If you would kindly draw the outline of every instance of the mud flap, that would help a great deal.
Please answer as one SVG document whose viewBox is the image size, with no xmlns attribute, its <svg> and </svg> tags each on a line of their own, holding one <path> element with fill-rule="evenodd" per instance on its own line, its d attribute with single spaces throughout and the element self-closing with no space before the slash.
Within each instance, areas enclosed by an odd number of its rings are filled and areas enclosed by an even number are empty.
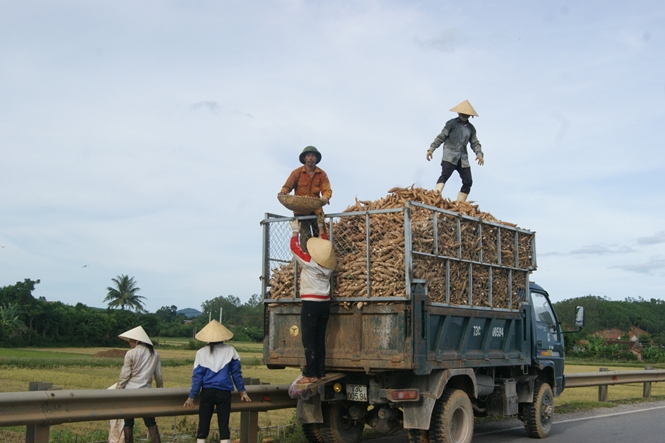
<svg viewBox="0 0 665 443">
<path fill-rule="evenodd" d="M 312 396 L 307 400 L 299 399 L 297 403 L 296 416 L 296 420 L 297 424 L 323 423 L 323 419 L 321 407 L 321 394 L 318 393 Z"/>
<path fill-rule="evenodd" d="M 443 391 L 449 379 L 459 375 L 468 377 L 473 387 L 473 395 L 475 398 L 477 392 L 474 371 L 470 368 L 463 369 L 448 369 L 440 371 L 433 371 L 431 374 L 422 376 L 414 376 L 408 385 L 419 389 L 421 396 L 420 400 L 416 402 L 405 402 L 402 407 L 403 411 L 404 428 L 409 429 L 418 429 L 425 430 L 429 429 L 432 412 L 437 399 L 443 394 Z"/>
<path fill-rule="evenodd" d="M 423 394 L 420 401 L 411 403 L 404 403 L 403 410 L 404 428 L 411 429 L 418 429 L 425 430 L 429 429 L 430 424 L 431 413 L 437 400 L 430 395 L 424 396 Z"/>
</svg>

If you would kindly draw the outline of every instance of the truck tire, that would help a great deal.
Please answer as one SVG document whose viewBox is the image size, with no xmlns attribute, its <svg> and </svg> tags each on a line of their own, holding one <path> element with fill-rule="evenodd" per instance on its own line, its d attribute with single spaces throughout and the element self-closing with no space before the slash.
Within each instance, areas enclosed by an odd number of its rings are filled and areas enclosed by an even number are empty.
<svg viewBox="0 0 665 443">
<path fill-rule="evenodd" d="M 436 402 L 432 414 L 429 433 L 429 443 L 470 443 L 473 435 L 473 422 L 474 418 L 472 405 L 467 394 L 463 390 L 455 389 L 444 390 L 443 394 Z"/>
<path fill-rule="evenodd" d="M 536 381 L 534 387 L 534 398 L 533 403 L 528 403 L 524 405 L 523 414 L 523 420 L 526 433 L 531 438 L 545 438 L 550 434 L 554 412 L 554 403 L 552 390 L 549 384 L 540 381 Z"/>
<path fill-rule="evenodd" d="M 429 443 L 429 433 L 427 430 L 413 429 L 408 429 L 408 443 Z"/>
<path fill-rule="evenodd" d="M 325 443 L 357 443 L 361 438 L 365 424 L 363 420 L 353 420 L 348 413 L 348 405 L 344 402 L 333 402 L 330 407 L 322 408 L 324 422 L 321 426 L 320 430 Z"/>
<path fill-rule="evenodd" d="M 318 423 L 311 423 L 309 424 L 301 424 L 303 433 L 309 443 L 325 443 L 325 441 L 321 429 L 322 424 Z"/>
</svg>

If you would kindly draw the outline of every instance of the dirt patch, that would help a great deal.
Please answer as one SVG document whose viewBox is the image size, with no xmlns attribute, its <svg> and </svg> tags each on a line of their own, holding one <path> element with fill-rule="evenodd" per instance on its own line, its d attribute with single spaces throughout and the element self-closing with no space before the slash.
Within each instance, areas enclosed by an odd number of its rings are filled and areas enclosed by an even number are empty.
<svg viewBox="0 0 665 443">
<path fill-rule="evenodd" d="M 115 349 L 111 349 L 104 351 L 100 351 L 96 353 L 93 355 L 94 357 L 109 358 L 124 358 L 125 354 L 126 354 L 127 350 Z"/>
</svg>

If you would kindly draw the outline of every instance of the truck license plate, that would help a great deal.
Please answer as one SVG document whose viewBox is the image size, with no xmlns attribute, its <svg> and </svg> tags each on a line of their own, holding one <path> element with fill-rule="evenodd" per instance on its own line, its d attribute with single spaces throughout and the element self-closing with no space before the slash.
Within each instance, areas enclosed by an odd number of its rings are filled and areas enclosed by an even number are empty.
<svg viewBox="0 0 665 443">
<path fill-rule="evenodd" d="M 354 401 L 361 401 L 366 402 L 368 401 L 367 396 L 367 388 L 365 385 L 361 385 L 347 384 L 346 389 L 347 400 Z"/>
</svg>

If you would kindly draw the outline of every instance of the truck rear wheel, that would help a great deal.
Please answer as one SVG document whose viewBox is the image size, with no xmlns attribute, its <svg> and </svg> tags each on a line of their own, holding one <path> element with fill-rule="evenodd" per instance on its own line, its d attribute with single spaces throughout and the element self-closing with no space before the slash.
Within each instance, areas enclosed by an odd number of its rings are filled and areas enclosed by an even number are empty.
<svg viewBox="0 0 665 443">
<path fill-rule="evenodd" d="M 552 423 L 554 412 L 554 403 L 552 390 L 549 384 L 537 380 L 534 386 L 534 398 L 533 403 L 524 404 L 523 419 L 525 430 L 528 436 L 532 438 L 544 438 L 548 436 L 551 430 Z"/>
<path fill-rule="evenodd" d="M 471 443 L 473 432 L 473 421 L 474 419 L 472 405 L 467 394 L 462 390 L 456 389 L 444 390 L 443 395 L 437 400 L 433 409 L 429 433 L 429 439 L 430 443 Z"/>
<path fill-rule="evenodd" d="M 325 441 L 321 429 L 322 424 L 318 423 L 311 423 L 309 424 L 301 424 L 303 433 L 309 443 L 325 443 Z"/>
<path fill-rule="evenodd" d="M 413 429 L 408 429 L 408 443 L 429 443 L 429 433 L 427 430 Z"/>
<path fill-rule="evenodd" d="M 353 419 L 349 413 L 349 405 L 344 402 L 333 402 L 330 406 L 322 409 L 324 422 L 321 426 L 321 434 L 325 443 L 357 443 L 361 438 L 365 424 L 364 420 L 360 419 Z"/>
</svg>

